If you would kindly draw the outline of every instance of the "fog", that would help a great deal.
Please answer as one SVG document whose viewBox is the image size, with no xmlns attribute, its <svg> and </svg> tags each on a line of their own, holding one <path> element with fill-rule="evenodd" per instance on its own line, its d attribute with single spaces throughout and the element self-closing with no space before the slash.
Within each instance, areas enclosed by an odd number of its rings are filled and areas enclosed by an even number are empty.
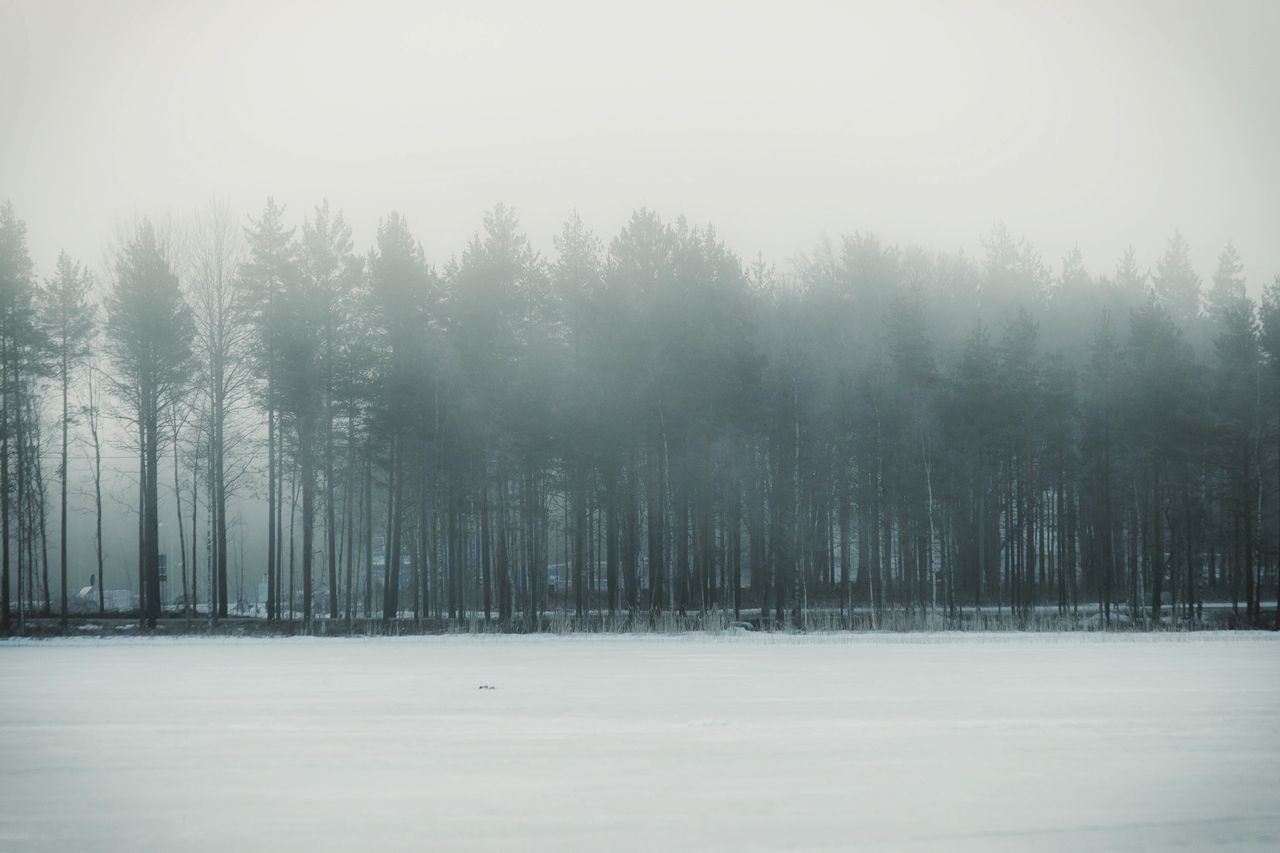
<svg viewBox="0 0 1280 853">
<path fill-rule="evenodd" d="M 372 849 L 1174 849 L 1278 850 L 1280 586 L 1280 1 L 1070 0 L 491 2 L 264 0 L 0 0 L 0 843 L 33 850 Z"/>
<path fill-rule="evenodd" d="M 371 618 L 384 585 L 383 619 L 492 615 L 538 626 L 548 608 L 587 614 L 744 607 L 791 625 L 811 606 L 879 627 L 883 609 L 1014 607 L 1025 622 L 1042 606 L 1091 605 L 1100 619 L 1160 619 L 1163 606 L 1200 625 L 1206 599 L 1260 624 L 1262 589 L 1280 589 L 1280 420 L 1280 236 L 1280 78 L 1277 3 L 1151 3 L 724 3 L 548 4 L 13 2 L 0 4 L 0 205 L 0 418 L 15 444 L 0 466 L 19 480 L 3 493 L 34 608 L 36 564 L 56 563 L 60 363 L 76 414 L 90 359 L 102 370 L 106 583 L 133 587 L 178 549 L 173 465 L 189 499 L 216 503 L 210 456 L 230 470 L 225 518 L 192 521 L 205 568 L 222 529 L 233 599 L 253 598 L 264 573 L 283 586 L 284 546 L 268 554 L 267 535 L 288 536 L 290 602 L 295 559 L 308 585 L 302 610 Z M 96 569 L 88 439 L 80 419 L 70 428 L 71 589 Z M 83 354 L 56 320 L 57 282 L 71 302 L 95 304 L 99 323 Z M 402 555 L 411 589 L 373 571 L 386 541 Z M 138 488 L 139 443 L 159 455 L 159 483 Z M 173 362 L 144 383 L 141 351 Z M 56 263 L 64 249 L 93 275 L 85 295 L 78 270 Z M 177 406 L 192 426 L 171 442 Z M 139 506 L 158 515 L 140 535 Z"/>
<path fill-rule="evenodd" d="M 1054 264 L 1077 242 L 1091 271 L 1107 271 L 1130 243 L 1146 268 L 1175 228 L 1181 228 L 1204 275 L 1229 238 L 1242 253 L 1253 292 L 1280 267 L 1280 157 L 1280 74 L 1273 55 L 1280 5 L 1261 2 L 920 3 L 546 3 L 30 2 L 0 2 L 0 189 L 29 223 L 32 254 L 40 271 L 49 270 L 59 249 L 93 260 L 120 218 L 190 208 L 218 194 L 239 211 L 258 210 L 269 192 L 298 211 L 325 196 L 344 209 L 362 245 L 389 209 L 404 211 L 434 261 L 460 252 L 484 210 L 498 200 L 516 207 L 535 246 L 545 250 L 571 208 L 600 233 L 613 233 L 639 206 L 714 224 L 737 252 L 782 263 L 821 236 L 871 229 L 888 242 L 974 251 L 994 220 L 1025 236 Z"/>
</svg>

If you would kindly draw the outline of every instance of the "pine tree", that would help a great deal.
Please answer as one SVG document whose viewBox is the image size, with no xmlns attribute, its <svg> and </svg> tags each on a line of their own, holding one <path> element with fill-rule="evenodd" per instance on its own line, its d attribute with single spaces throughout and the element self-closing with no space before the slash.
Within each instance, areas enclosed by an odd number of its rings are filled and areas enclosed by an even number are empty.
<svg viewBox="0 0 1280 853">
<path fill-rule="evenodd" d="M 1188 243 L 1179 231 L 1175 231 L 1165 252 L 1158 261 L 1156 271 L 1152 279 L 1152 288 L 1157 300 L 1164 308 L 1177 326 L 1184 330 L 1190 330 L 1199 317 L 1201 310 L 1200 280 L 1193 268 L 1190 258 L 1190 249 Z"/>
<path fill-rule="evenodd" d="M 352 250 L 351 230 L 340 211 L 333 213 L 326 199 L 303 224 L 300 259 L 303 275 L 307 279 L 309 298 L 313 300 L 321 335 L 319 439 L 323 442 L 324 462 L 324 495 L 329 614 L 331 619 L 338 618 L 338 562 L 336 506 L 335 442 L 335 404 L 342 367 L 339 363 L 342 356 L 339 336 L 350 321 L 345 315 L 350 306 L 352 293 L 359 278 L 359 266 Z"/>
<path fill-rule="evenodd" d="M 161 611 L 158 493 L 158 466 L 161 450 L 170 438 L 163 417 L 183 391 L 193 369 L 191 347 L 195 326 L 167 254 L 168 248 L 149 221 L 145 220 L 133 231 L 115 259 L 115 280 L 106 304 L 108 349 L 117 368 L 114 383 L 118 395 L 129 402 L 129 410 L 136 413 L 141 444 L 142 472 L 140 512 L 147 626 L 154 628 Z"/>
<path fill-rule="evenodd" d="M 60 613 L 62 628 L 66 630 L 68 622 L 68 467 L 69 429 L 72 417 L 69 402 L 69 391 L 73 377 L 84 364 L 90 353 L 95 319 L 94 307 L 88 300 L 92 280 L 88 272 L 64 253 L 60 253 L 53 278 L 48 281 L 43 293 L 43 320 L 50 343 L 61 396 L 60 426 L 61 430 L 60 462 L 58 468 L 60 491 L 59 537 Z"/>
<path fill-rule="evenodd" d="M 394 212 L 378 228 L 377 247 L 369 259 L 369 298 L 376 348 L 382 357 L 377 369 L 377 422 L 387 448 L 388 502 L 386 533 L 384 542 L 383 619 L 388 622 L 397 616 L 400 602 L 399 585 L 404 528 L 405 480 L 408 474 L 408 439 L 415 420 L 422 412 L 420 373 L 427 304 L 433 279 L 419 242 L 412 236 L 405 218 Z"/>
<path fill-rule="evenodd" d="M 17 217 L 10 203 L 6 201 L 0 208 L 0 408 L 0 535 L 3 539 L 0 549 L 0 629 L 8 631 L 11 625 L 11 521 L 15 508 L 12 495 L 10 459 L 14 446 L 18 449 L 19 480 L 22 475 L 21 449 L 25 440 L 21 416 L 22 394 L 26 381 L 25 371 L 35 332 L 34 296 L 35 290 L 34 267 L 27 251 L 25 223 Z M 22 580 L 19 567 L 18 586 L 21 591 Z"/>
<path fill-rule="evenodd" d="M 245 232 L 250 254 L 241 269 L 238 281 L 245 291 L 253 329 L 252 351 L 267 421 L 267 504 L 268 508 L 267 611 L 269 620 L 278 618 L 280 613 L 283 541 L 282 528 L 284 464 L 281 455 L 283 440 L 278 384 L 280 364 L 278 355 L 282 293 L 297 277 L 297 249 L 292 230 L 284 226 L 284 208 L 269 197 L 260 218 L 251 221 Z M 216 486 L 213 490 L 212 522 L 214 531 L 213 556 L 218 584 L 214 592 L 217 598 L 215 613 L 226 616 L 226 523 L 225 510 L 220 511 Z"/>
</svg>

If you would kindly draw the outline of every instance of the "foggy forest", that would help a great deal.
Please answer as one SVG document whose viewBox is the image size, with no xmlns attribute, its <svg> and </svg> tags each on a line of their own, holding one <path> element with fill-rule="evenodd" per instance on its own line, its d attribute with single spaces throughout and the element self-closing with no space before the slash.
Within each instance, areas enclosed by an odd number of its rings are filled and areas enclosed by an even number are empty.
<svg viewBox="0 0 1280 853">
<path fill-rule="evenodd" d="M 480 0 L 0 0 L 0 853 L 274 853 L 855 851 L 1272 853 L 1280 849 L 1280 8 L 1278 0 Z"/>
<path fill-rule="evenodd" d="M 340 209 L 326 201 L 297 213 L 270 198 L 251 216 L 212 201 L 191 215 L 122 225 L 103 274 L 64 254 L 41 276 L 25 249 L 25 224 L 10 204 L 0 210 L 0 346 L 4 429 L 0 441 L 5 630 L 34 619 L 107 612 L 106 583 L 73 584 L 85 575 L 102 579 L 102 454 L 132 453 L 137 552 L 123 608 L 156 622 L 251 617 L 301 632 L 489 627 L 509 631 L 749 624 L 762 628 L 1262 626 L 1280 590 L 1280 277 L 1255 302 L 1246 292 L 1244 262 L 1228 242 L 1210 275 L 1194 269 L 1186 237 L 1175 231 L 1148 267 L 1133 247 L 1096 275 L 1076 248 L 1054 264 L 999 222 L 983 237 L 981 257 L 887 244 L 861 231 L 817 243 L 786 271 L 737 254 L 713 228 L 637 209 L 618 234 L 599 236 L 573 213 L 545 256 L 533 249 L 511 207 L 493 205 L 459 257 L 431 260 L 404 216 L 387 213 L 369 247 L 359 247 Z M 265 548 L 234 552 L 228 509 L 250 497 L 266 531 Z M 63 476 L 72 444 L 87 447 L 94 461 L 87 484 Z M 94 489 L 96 513 L 80 518 L 66 513 L 68 489 Z M 72 525 L 95 525 L 96 556 L 66 548 Z M 161 516 L 177 530 L 178 553 L 160 553 Z"/>
</svg>

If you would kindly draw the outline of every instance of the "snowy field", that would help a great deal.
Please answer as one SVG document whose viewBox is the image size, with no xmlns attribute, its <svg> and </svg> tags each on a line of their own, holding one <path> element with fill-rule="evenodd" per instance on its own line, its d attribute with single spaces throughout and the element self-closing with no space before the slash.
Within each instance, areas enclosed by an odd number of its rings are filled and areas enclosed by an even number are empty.
<svg viewBox="0 0 1280 853">
<path fill-rule="evenodd" d="M 0 849 L 100 851 L 621 850 L 1280 850 L 1280 638 L 1258 634 L 1195 635 L 837 636 L 426 638 L 359 640 L 158 640 L 0 643 Z"/>
</svg>

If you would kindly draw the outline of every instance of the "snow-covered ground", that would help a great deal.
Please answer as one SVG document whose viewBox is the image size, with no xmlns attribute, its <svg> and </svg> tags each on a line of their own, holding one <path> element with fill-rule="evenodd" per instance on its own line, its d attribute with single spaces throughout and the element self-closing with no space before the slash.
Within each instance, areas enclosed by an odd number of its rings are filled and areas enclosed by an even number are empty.
<svg viewBox="0 0 1280 853">
<path fill-rule="evenodd" d="M 1267 634 L 1162 636 L 1036 635 L 792 637 L 460 637 L 360 640 L 168 640 L 60 641 L 0 644 L 0 850 L 581 850 L 960 850 L 1280 849 L 1280 640 Z"/>
</svg>

